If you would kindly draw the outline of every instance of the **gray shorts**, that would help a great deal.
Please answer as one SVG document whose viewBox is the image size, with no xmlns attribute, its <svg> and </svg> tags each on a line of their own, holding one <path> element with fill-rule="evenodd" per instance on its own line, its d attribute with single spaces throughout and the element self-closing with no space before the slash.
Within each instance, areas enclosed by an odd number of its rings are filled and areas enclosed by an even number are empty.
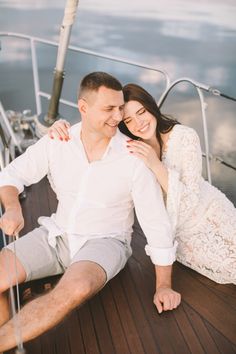
<svg viewBox="0 0 236 354">
<path fill-rule="evenodd" d="M 57 237 L 56 248 L 51 247 L 48 242 L 48 231 L 42 226 L 28 233 L 15 241 L 15 248 L 17 257 L 23 266 L 27 274 L 26 281 L 29 281 L 50 276 L 64 273 L 67 268 L 73 263 L 81 261 L 91 261 L 97 263 L 105 270 L 108 281 L 116 275 L 125 265 L 132 252 L 130 244 L 113 238 L 98 238 L 87 241 L 71 260 L 68 245 L 67 239 L 65 235 Z M 14 243 L 10 243 L 7 248 L 14 252 Z"/>
</svg>

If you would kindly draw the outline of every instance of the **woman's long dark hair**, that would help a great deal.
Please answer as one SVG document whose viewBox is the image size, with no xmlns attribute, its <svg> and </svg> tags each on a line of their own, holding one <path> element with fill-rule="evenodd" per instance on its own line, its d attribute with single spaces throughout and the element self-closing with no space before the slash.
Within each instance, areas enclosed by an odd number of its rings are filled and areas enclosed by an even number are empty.
<svg viewBox="0 0 236 354">
<path fill-rule="evenodd" d="M 157 104 L 154 98 L 144 89 L 138 85 L 130 83 L 123 87 L 124 101 L 126 102 L 133 101 L 137 101 L 150 113 L 155 117 L 157 121 L 156 136 L 158 141 L 160 145 L 160 156 L 162 156 L 162 152 L 163 142 L 161 138 L 161 133 L 168 133 L 172 129 L 175 124 L 181 124 L 177 120 L 170 118 L 166 116 L 161 113 Z M 123 120 L 119 125 L 120 131 L 132 139 L 138 139 L 138 137 L 134 136 L 128 129 Z"/>
</svg>

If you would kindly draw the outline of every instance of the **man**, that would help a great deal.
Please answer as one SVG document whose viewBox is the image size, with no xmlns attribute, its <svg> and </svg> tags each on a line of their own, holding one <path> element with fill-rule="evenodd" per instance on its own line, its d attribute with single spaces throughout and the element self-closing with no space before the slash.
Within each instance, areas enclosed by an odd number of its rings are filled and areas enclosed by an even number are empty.
<svg viewBox="0 0 236 354">
<path fill-rule="evenodd" d="M 40 217 L 38 222 L 41 226 L 16 241 L 17 259 L 16 258 L 18 283 L 55 274 L 65 273 L 52 291 L 30 302 L 22 308 L 19 317 L 23 342 L 27 341 L 41 334 L 58 323 L 73 309 L 97 292 L 124 267 L 131 253 L 130 242 L 133 220 L 133 207 L 135 206 L 138 218 L 147 238 L 148 243 L 146 250 L 155 265 L 156 277 L 156 290 L 154 301 L 159 312 L 177 307 L 180 302 L 180 295 L 171 289 L 171 265 L 175 259 L 175 255 L 170 224 L 163 203 L 161 191 L 153 175 L 143 162 L 128 153 L 126 146 L 126 137 L 116 130 L 122 117 L 124 103 L 121 83 L 107 73 L 96 72 L 88 75 L 82 80 L 79 93 L 78 108 L 81 115 L 81 122 L 72 128 L 70 141 L 65 144 L 51 140 L 46 135 L 9 165 L 0 175 L 0 197 L 6 212 L 0 220 L 0 226 L 7 235 L 16 235 L 23 227 L 24 221 L 18 199 L 18 195 L 24 187 L 37 182 L 47 174 L 58 199 L 58 207 L 56 213 L 50 217 Z M 10 272 L 14 274 L 14 248 L 11 243 L 0 255 L 0 345 L 0 352 L 16 346 L 14 334 L 13 321 L 9 319 L 6 294 L 10 284 L 4 264 L 7 255 Z"/>
</svg>

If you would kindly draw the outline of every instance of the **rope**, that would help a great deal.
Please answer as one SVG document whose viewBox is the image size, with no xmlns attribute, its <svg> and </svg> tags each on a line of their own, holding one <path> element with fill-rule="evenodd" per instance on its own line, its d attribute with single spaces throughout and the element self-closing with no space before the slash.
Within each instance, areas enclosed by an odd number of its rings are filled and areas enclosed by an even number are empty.
<svg viewBox="0 0 236 354">
<path fill-rule="evenodd" d="M 10 272 L 9 268 L 10 268 L 9 260 L 6 252 L 6 257 L 4 257 L 5 261 L 5 267 L 7 272 L 9 284 L 10 303 L 12 314 L 12 318 L 14 326 L 15 335 L 16 343 L 17 348 L 15 352 L 17 354 L 25 354 L 26 352 L 23 346 L 23 344 L 20 326 L 19 321 L 19 319 L 17 315 L 19 313 L 20 309 L 19 285 L 18 280 L 18 274 L 16 260 L 16 246 L 14 241 L 14 271 L 16 278 L 16 285 L 15 283 L 16 291 L 16 306 L 15 303 L 14 293 L 13 286 L 13 276 Z M 7 246 L 6 236 L 3 230 L 2 231 L 4 248 L 5 247 Z M 0 207 L 0 216 L 1 218 L 3 214 L 1 204 Z M 16 241 L 19 237 L 18 235 L 14 235 Z M 3 252 L 5 251 L 3 248 Z"/>
</svg>

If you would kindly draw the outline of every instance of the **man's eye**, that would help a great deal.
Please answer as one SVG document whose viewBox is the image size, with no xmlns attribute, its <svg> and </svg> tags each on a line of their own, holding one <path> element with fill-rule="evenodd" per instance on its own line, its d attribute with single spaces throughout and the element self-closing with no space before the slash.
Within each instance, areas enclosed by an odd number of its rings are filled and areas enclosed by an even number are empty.
<svg viewBox="0 0 236 354">
<path fill-rule="evenodd" d="M 112 111 L 113 108 L 106 108 L 105 111 L 108 112 Z"/>
</svg>

